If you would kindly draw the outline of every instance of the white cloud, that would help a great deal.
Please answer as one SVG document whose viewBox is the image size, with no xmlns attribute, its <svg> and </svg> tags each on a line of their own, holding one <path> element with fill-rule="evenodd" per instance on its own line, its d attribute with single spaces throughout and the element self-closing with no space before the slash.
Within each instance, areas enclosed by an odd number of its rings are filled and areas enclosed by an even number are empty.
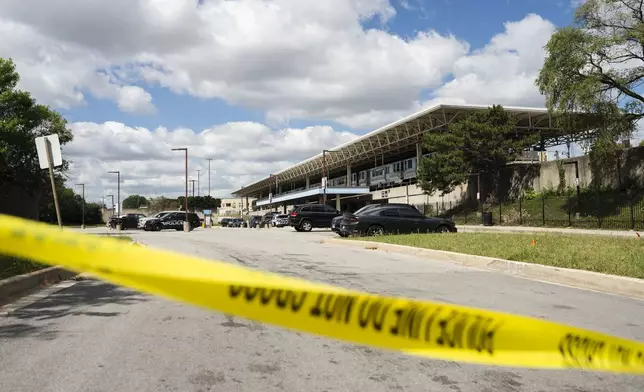
<svg viewBox="0 0 644 392">
<path fill-rule="evenodd" d="M 69 124 L 75 136 L 73 142 L 63 147 L 64 153 L 72 163 L 69 177 L 76 183 L 87 183 L 87 198 L 96 201 L 103 195 L 116 192 L 116 176 L 106 172 L 118 170 L 122 173 L 121 197 L 136 193 L 148 196 L 178 196 L 183 194 L 185 177 L 183 153 L 170 151 L 177 147 L 188 147 L 189 159 L 189 177 L 197 179 L 197 169 L 202 170 L 201 185 L 201 194 L 207 194 L 207 158 L 211 158 L 211 188 L 213 196 L 226 196 L 232 191 L 280 169 L 319 153 L 325 148 L 330 148 L 349 141 L 358 136 L 348 132 L 337 131 L 327 126 L 317 126 L 300 129 L 286 128 L 275 131 L 262 124 L 251 122 L 241 122 L 227 123 L 197 132 L 189 129 L 174 129 L 158 128 L 154 130 L 129 127 L 119 122 L 94 123 L 81 122 Z"/>
<path fill-rule="evenodd" d="M 365 30 L 359 22 L 372 19 L 385 23 L 395 16 L 395 10 L 388 0 L 272 0 L 268 1 L 246 0 L 232 1 L 208 0 L 197 6 L 195 1 L 147 0 L 63 0 L 41 4 L 38 13 L 34 12 L 30 4 L 21 0 L 4 0 L 0 24 L 2 36 L 11 38 L 0 43 L 0 56 L 14 56 L 24 77 L 24 87 L 33 91 L 38 98 L 59 107 L 71 107 L 84 103 L 83 92 L 114 100 L 123 111 L 151 112 L 150 97 L 140 87 L 128 86 L 127 81 L 160 85 L 176 92 L 207 98 L 221 98 L 233 103 L 266 111 L 269 119 L 311 118 L 334 119 L 364 114 L 374 110 L 406 110 L 422 89 L 440 86 L 455 60 L 467 52 L 469 45 L 452 36 L 441 35 L 430 29 L 406 40 L 382 30 Z"/>
<path fill-rule="evenodd" d="M 459 59 L 454 66 L 454 78 L 436 91 L 436 98 L 464 99 L 467 103 L 484 104 L 499 104 L 519 106 L 544 106 L 545 102 L 535 85 L 535 80 L 543 63 L 545 53 L 543 49 L 556 27 L 550 22 L 535 14 L 530 14 L 520 21 L 505 23 L 505 31 L 493 37 L 485 47 Z"/>
</svg>

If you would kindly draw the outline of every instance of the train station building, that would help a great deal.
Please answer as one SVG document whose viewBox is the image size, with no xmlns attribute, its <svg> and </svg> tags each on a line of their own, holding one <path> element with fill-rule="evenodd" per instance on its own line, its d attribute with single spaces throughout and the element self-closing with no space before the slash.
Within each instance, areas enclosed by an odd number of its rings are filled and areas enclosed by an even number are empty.
<svg viewBox="0 0 644 392">
<path fill-rule="evenodd" d="M 417 184 L 417 174 L 418 164 L 424 155 L 432 152 L 423 150 L 422 141 L 423 135 L 430 132 L 446 132 L 449 124 L 474 112 L 489 108 L 482 105 L 447 105 L 439 104 L 368 133 L 352 141 L 328 150 L 321 150 L 319 154 L 275 173 L 267 173 L 266 177 L 233 192 L 233 196 L 242 199 L 251 211 L 262 211 L 273 210 L 286 213 L 293 205 L 309 203 L 325 203 L 341 211 L 354 211 L 369 203 L 403 203 L 417 205 L 448 202 L 457 203 L 466 198 L 476 197 L 476 181 L 471 181 L 447 195 L 427 195 Z M 540 135 L 538 143 L 518 158 L 516 164 L 536 163 L 546 159 L 545 150 L 550 147 L 565 144 L 570 135 L 590 134 L 592 127 L 592 118 L 587 115 L 580 115 L 579 121 L 574 121 L 576 129 L 558 129 L 546 108 L 505 107 L 503 108 L 517 119 L 516 133 L 536 133 Z"/>
</svg>

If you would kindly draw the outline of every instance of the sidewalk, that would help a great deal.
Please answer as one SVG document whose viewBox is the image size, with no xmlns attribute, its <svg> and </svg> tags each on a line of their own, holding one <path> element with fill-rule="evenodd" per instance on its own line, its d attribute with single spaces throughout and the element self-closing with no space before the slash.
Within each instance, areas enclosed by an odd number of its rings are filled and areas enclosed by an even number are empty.
<svg viewBox="0 0 644 392">
<path fill-rule="evenodd" d="M 522 226 L 493 226 L 471 225 L 457 225 L 458 232 L 488 232 L 511 233 L 558 233 L 569 234 L 592 235 L 624 237 L 637 237 L 636 231 L 626 230 L 595 230 L 571 228 L 528 227 Z M 643 231 L 640 235 L 644 236 L 644 232 Z"/>
</svg>

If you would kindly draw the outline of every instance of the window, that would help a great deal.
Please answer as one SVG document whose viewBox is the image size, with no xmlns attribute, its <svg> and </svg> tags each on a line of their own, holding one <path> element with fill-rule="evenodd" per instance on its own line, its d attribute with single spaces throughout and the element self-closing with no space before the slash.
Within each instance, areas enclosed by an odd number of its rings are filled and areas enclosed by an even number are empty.
<svg viewBox="0 0 644 392">
<path fill-rule="evenodd" d="M 324 211 L 327 212 L 335 213 L 338 211 L 334 208 L 326 205 L 322 206 L 324 207 Z"/>
<path fill-rule="evenodd" d="M 413 218 L 417 219 L 422 218 L 422 215 L 417 210 L 410 208 L 402 208 L 404 209 L 399 209 L 399 213 L 401 217 L 406 218 Z"/>
<path fill-rule="evenodd" d="M 360 180 L 364 180 L 365 178 L 365 173 L 367 172 L 363 171 L 361 172 L 360 173 Z"/>
<path fill-rule="evenodd" d="M 392 208 L 386 208 L 388 209 L 383 209 L 380 213 L 381 216 L 392 217 L 399 217 L 399 214 L 398 209 Z"/>
<path fill-rule="evenodd" d="M 310 206 L 302 206 L 302 209 L 301 207 L 300 212 L 307 212 L 311 211 L 311 210 Z"/>
<path fill-rule="evenodd" d="M 314 212 L 325 212 L 325 206 L 323 205 L 312 205 L 311 207 L 311 211 Z"/>
<path fill-rule="evenodd" d="M 413 160 L 411 159 L 409 159 L 406 161 L 407 167 L 406 169 L 412 169 L 413 167 Z"/>
</svg>

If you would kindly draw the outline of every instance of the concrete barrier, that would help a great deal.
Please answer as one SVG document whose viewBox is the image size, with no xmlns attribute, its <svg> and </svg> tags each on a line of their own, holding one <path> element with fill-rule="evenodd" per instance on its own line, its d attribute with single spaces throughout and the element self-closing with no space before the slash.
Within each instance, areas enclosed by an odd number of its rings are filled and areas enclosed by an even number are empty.
<svg viewBox="0 0 644 392">
<path fill-rule="evenodd" d="M 77 275 L 77 273 L 72 271 L 66 270 L 60 267 L 49 267 L 26 274 L 14 276 L 0 281 L 0 306 L 8 303 L 15 299 L 23 296 L 31 292 L 52 284 L 69 279 Z"/>
</svg>

